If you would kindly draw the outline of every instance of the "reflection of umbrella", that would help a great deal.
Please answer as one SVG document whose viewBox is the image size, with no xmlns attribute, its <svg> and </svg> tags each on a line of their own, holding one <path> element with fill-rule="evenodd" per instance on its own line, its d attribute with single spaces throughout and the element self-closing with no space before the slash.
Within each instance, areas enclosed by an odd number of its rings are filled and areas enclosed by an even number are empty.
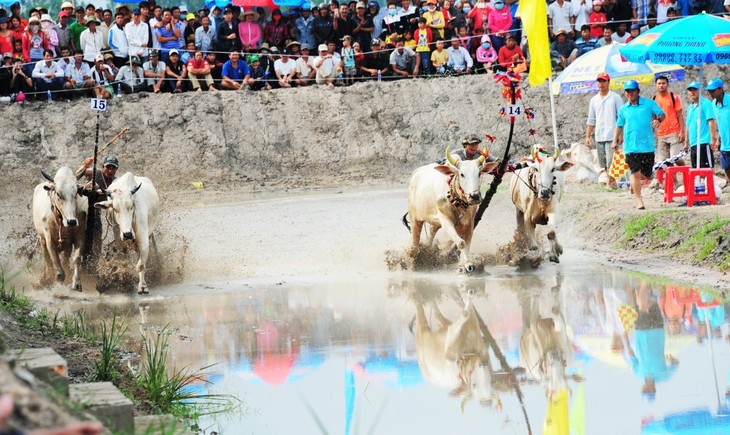
<svg viewBox="0 0 730 435">
<path fill-rule="evenodd" d="M 619 51 L 621 44 L 612 44 L 591 51 L 579 57 L 553 81 L 552 90 L 553 94 L 577 94 L 594 92 L 598 90 L 595 78 L 599 72 L 606 71 L 611 77 L 611 88 L 620 89 L 625 81 L 631 79 L 637 80 L 641 84 L 649 84 L 653 83 L 657 75 L 665 75 L 672 81 L 679 81 L 684 80 L 685 71 L 680 65 L 658 65 L 642 62 L 637 64 L 623 60 Z"/>
<path fill-rule="evenodd" d="M 349 368 L 357 375 L 378 383 L 392 387 L 404 387 L 416 385 L 423 383 L 423 378 L 417 360 L 398 360 L 395 356 L 379 357 L 370 356 L 365 362 L 354 364 Z"/>
<path fill-rule="evenodd" d="M 667 415 L 662 420 L 654 421 L 649 421 L 643 424 L 641 434 L 667 434 L 679 435 L 684 434 L 691 435 L 723 434 L 727 434 L 730 430 L 730 416 L 726 415 L 719 415 L 713 417 L 709 410 L 703 409 Z"/>
<path fill-rule="evenodd" d="M 233 0 L 232 3 L 236 6 L 247 8 L 254 7 L 268 7 L 273 10 L 276 7 L 272 0 Z"/>
<path fill-rule="evenodd" d="M 259 356 L 253 365 L 253 371 L 258 375 L 260 379 L 271 385 L 280 385 L 286 382 L 288 378 L 294 363 L 295 355 L 291 354 L 284 354 L 270 353 L 266 352 Z"/>
<path fill-rule="evenodd" d="M 621 352 L 613 352 L 611 349 L 611 336 L 589 335 L 581 335 L 574 338 L 582 351 L 594 358 L 612 366 L 623 368 L 629 368 Z"/>
<path fill-rule="evenodd" d="M 701 66 L 705 63 L 730 63 L 730 21 L 704 13 L 670 21 L 654 28 L 641 35 L 619 50 L 628 61 L 639 62 L 649 61 L 660 64 L 700 65 L 699 77 L 702 82 L 702 73 Z M 701 109 L 697 121 L 698 144 L 700 141 L 700 125 L 703 121 Z M 699 162 L 700 153 L 697 153 L 697 167 Z"/>
</svg>

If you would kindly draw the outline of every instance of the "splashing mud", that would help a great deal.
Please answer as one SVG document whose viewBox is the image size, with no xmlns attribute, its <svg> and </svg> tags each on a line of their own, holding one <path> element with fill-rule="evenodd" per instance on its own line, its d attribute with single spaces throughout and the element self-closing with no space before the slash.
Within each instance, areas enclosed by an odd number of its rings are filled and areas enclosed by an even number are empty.
<svg viewBox="0 0 730 435">
<path fill-rule="evenodd" d="M 530 249 L 529 244 L 525 236 L 518 231 L 515 231 L 513 240 L 506 244 L 499 246 L 496 257 L 498 263 L 505 264 L 516 267 L 520 269 L 535 269 L 539 267 L 542 262 L 542 253 L 540 248 L 536 249 Z"/>
<path fill-rule="evenodd" d="M 415 250 L 408 248 L 401 250 L 389 250 L 385 251 L 385 263 L 390 271 L 407 270 L 419 271 L 438 270 L 448 270 L 458 268 L 459 256 L 458 252 L 454 249 L 448 251 L 436 246 L 422 246 Z M 472 262 L 476 268 L 471 274 L 481 274 L 485 273 L 485 266 L 497 264 L 493 255 L 477 255 L 471 256 Z"/>
</svg>

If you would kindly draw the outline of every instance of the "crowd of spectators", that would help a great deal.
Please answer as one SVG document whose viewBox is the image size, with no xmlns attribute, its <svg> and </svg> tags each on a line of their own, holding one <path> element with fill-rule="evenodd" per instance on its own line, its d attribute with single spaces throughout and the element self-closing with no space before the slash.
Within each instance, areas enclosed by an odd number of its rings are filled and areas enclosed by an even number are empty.
<svg viewBox="0 0 730 435">
<path fill-rule="evenodd" d="M 313 6 L 308 3 L 285 11 L 258 7 L 246 10 L 232 5 L 193 12 L 174 7 L 165 10 L 153 1 L 142 1 L 135 10 L 123 5 L 114 11 L 89 5 L 75 8 L 70 2 L 63 3 L 54 20 L 45 8 L 31 9 L 25 15 L 17 2 L 7 11 L 0 8 L 0 52 L 4 56 L 0 72 L 0 97 L 22 94 L 45 98 L 87 95 L 105 98 L 118 93 L 210 91 L 247 89 L 256 90 L 319 84 L 329 86 L 348 85 L 361 80 L 385 80 L 467 74 L 504 70 L 529 71 L 529 48 L 518 15 L 518 0 L 463 1 L 441 0 L 388 0 L 383 7 L 377 2 L 334 0 Z M 718 14 L 730 9 L 722 0 L 555 0 L 548 3 L 548 27 L 551 40 L 551 56 L 555 69 L 565 68 L 578 57 L 601 45 L 627 41 L 659 23 L 703 10 Z"/>
</svg>

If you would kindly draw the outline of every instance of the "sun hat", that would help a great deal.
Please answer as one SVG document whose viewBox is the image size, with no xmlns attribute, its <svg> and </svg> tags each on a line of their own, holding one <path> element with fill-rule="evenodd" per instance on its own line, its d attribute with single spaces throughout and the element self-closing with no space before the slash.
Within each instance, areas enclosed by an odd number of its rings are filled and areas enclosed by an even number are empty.
<svg viewBox="0 0 730 435">
<path fill-rule="evenodd" d="M 567 31 L 563 28 L 559 28 L 555 33 L 555 35 L 556 37 L 561 34 L 566 35 L 567 33 Z"/>
<path fill-rule="evenodd" d="M 130 60 L 131 65 L 132 64 L 136 64 L 140 65 L 141 63 L 139 57 L 136 56 L 132 56 Z"/>
<path fill-rule="evenodd" d="M 470 135 L 463 139 L 462 143 L 463 145 L 472 144 L 477 144 L 481 143 L 481 141 L 477 135 L 473 134 Z"/>
<path fill-rule="evenodd" d="M 637 81 L 632 79 L 628 80 L 624 83 L 624 90 L 637 90 L 639 89 L 639 85 Z"/>
<path fill-rule="evenodd" d="M 150 49 L 149 52 L 149 57 L 158 57 L 159 55 L 158 50 L 154 49 Z"/>
<path fill-rule="evenodd" d="M 103 56 L 103 60 L 107 60 L 112 59 L 115 57 L 110 53 L 105 53 Z"/>
<path fill-rule="evenodd" d="M 98 25 L 100 24 L 100 21 L 94 16 L 88 16 L 87 19 L 87 24 L 92 22 Z"/>
<path fill-rule="evenodd" d="M 686 89 L 700 89 L 701 87 L 700 83 L 697 81 L 693 81 L 687 85 Z"/>
<path fill-rule="evenodd" d="M 72 8 L 74 7 L 72 3 L 67 1 L 68 2 L 63 2 L 61 6 L 61 9 Z"/>
<path fill-rule="evenodd" d="M 713 78 L 708 82 L 706 87 L 706 91 L 712 91 L 714 90 L 723 88 L 723 83 L 721 79 L 719 78 Z"/>
<path fill-rule="evenodd" d="M 40 21 L 44 21 L 53 22 L 53 21 L 50 15 L 48 14 L 43 14 L 41 17 Z"/>
<path fill-rule="evenodd" d="M 357 2 L 356 5 L 356 9 L 359 8 L 364 8 L 362 9 L 366 8 L 366 7 L 365 3 L 361 2 Z"/>
<path fill-rule="evenodd" d="M 610 76 L 608 73 L 604 72 L 599 72 L 596 78 L 597 82 L 599 80 L 603 80 L 610 81 Z"/>
</svg>

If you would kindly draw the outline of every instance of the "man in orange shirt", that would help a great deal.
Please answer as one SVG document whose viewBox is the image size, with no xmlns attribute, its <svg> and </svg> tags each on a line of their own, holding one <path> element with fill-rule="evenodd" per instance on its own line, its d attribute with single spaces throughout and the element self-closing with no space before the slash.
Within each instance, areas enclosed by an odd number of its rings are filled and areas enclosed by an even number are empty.
<svg viewBox="0 0 730 435">
<path fill-rule="evenodd" d="M 684 125 L 683 108 L 680 96 L 669 91 L 669 84 L 667 76 L 658 76 L 655 81 L 657 93 L 654 99 L 666 115 L 665 120 L 660 123 L 656 133 L 657 138 L 656 161 L 659 162 L 667 159 L 677 154 L 683 150 L 684 146 Z M 680 160 L 676 163 L 681 166 L 686 164 Z"/>
</svg>

